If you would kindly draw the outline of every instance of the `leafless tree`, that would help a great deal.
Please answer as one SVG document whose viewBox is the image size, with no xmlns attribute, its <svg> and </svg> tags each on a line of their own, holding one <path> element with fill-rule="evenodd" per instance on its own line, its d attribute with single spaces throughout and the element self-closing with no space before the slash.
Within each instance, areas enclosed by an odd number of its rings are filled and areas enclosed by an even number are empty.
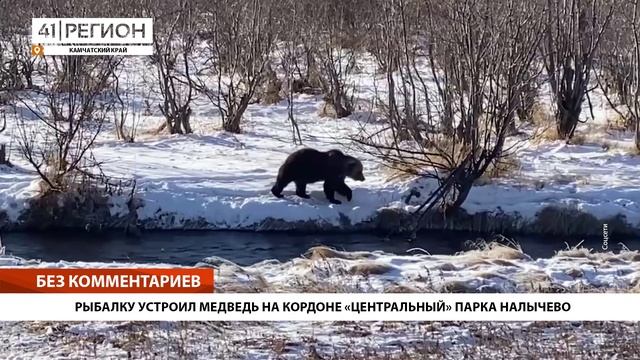
<svg viewBox="0 0 640 360">
<path fill-rule="evenodd" d="M 556 126 L 559 137 L 563 139 L 571 139 L 579 122 L 583 104 L 592 88 L 590 82 L 594 65 L 594 59 L 600 43 L 613 15 L 617 4 L 617 0 L 547 0 L 545 38 L 543 42 L 544 62 L 549 79 L 549 85 L 555 101 L 556 111 Z"/>
<path fill-rule="evenodd" d="M 308 68 L 304 74 L 299 63 L 307 64 L 311 55 L 304 43 L 305 33 L 303 24 L 304 4 L 294 0 L 288 3 L 284 10 L 285 15 L 284 28 L 281 32 L 283 41 L 280 53 L 280 60 L 282 68 L 285 74 L 287 109 L 288 119 L 291 126 L 292 134 L 292 139 L 295 144 L 302 144 L 302 139 L 297 121 L 294 116 L 294 93 L 300 91 L 302 87 L 309 86 L 309 73 Z"/>
<path fill-rule="evenodd" d="M 482 176 L 489 166 L 500 160 L 505 153 L 504 143 L 512 125 L 519 102 L 518 96 L 533 79 L 531 69 L 542 34 L 541 8 L 532 3 L 515 0 L 498 1 L 484 0 L 426 2 L 425 15 L 426 20 L 425 33 L 420 35 L 419 31 L 410 36 L 403 36 L 408 20 L 408 3 L 402 0 L 394 0 L 389 4 L 396 7 L 394 11 L 387 9 L 389 27 L 399 32 L 397 46 L 385 45 L 385 62 L 397 68 L 397 79 L 387 81 L 399 90 L 388 98 L 387 108 L 396 109 L 395 115 L 405 120 L 415 115 L 411 121 L 423 125 L 407 131 L 408 139 L 400 138 L 394 118 L 389 118 L 389 127 L 366 132 L 355 140 L 383 160 L 390 167 L 413 174 L 438 180 L 439 186 L 418 210 L 427 210 L 439 203 L 446 212 L 456 211 L 465 200 L 475 180 Z M 431 67 L 430 74 L 422 74 L 414 68 L 417 56 Z M 443 124 L 433 128 L 429 124 Z"/>
<path fill-rule="evenodd" d="M 193 53 L 196 37 L 195 20 L 195 10 L 191 0 L 180 0 L 176 2 L 168 0 L 159 0 L 151 3 L 154 8 L 151 12 L 155 14 L 154 37 L 154 53 L 151 57 L 157 71 L 156 77 L 162 98 L 162 103 L 158 106 L 165 119 L 165 123 L 157 130 L 161 131 L 166 129 L 172 134 L 187 134 L 192 133 L 190 118 L 192 113 L 191 104 L 195 94 L 193 89 L 192 68 L 190 57 Z"/>
<path fill-rule="evenodd" d="M 348 116 L 354 111 L 353 85 L 350 81 L 356 62 L 357 37 L 345 31 L 350 28 L 347 15 L 350 3 L 337 0 L 329 0 L 327 1 L 317 2 L 314 9 L 318 23 L 314 58 L 317 59 L 321 85 L 325 96 L 325 108 L 323 113 L 339 118 Z"/>
<path fill-rule="evenodd" d="M 422 137 L 419 126 L 423 113 L 430 111 L 426 81 L 419 71 L 416 62 L 420 57 L 418 53 L 421 45 L 418 40 L 423 34 L 420 27 L 421 4 L 417 2 L 408 0 L 380 1 L 380 11 L 376 14 L 381 18 L 374 21 L 377 25 L 372 32 L 373 41 L 369 47 L 386 78 L 386 99 L 381 100 L 394 138 L 400 141 L 411 139 L 422 142 Z"/>
<path fill-rule="evenodd" d="M 19 125 L 19 146 L 23 156 L 32 166 L 47 186 L 48 190 L 63 191 L 76 182 L 76 176 L 88 176 L 97 164 L 91 155 L 91 149 L 104 124 L 113 104 L 104 91 L 108 86 L 113 69 L 117 66 L 118 60 L 113 57 L 93 57 L 67 56 L 60 59 L 60 70 L 64 74 L 57 74 L 57 81 L 51 86 L 42 102 L 21 96 L 20 101 L 37 120 L 21 119 Z"/>
<path fill-rule="evenodd" d="M 17 90 L 21 90 L 25 88 L 29 89 L 33 87 L 33 80 L 34 64 L 37 59 L 30 56 L 30 15 L 28 9 L 21 8 L 15 9 L 15 5 L 7 1 L 0 1 L 0 11 L 3 15 L 0 21 L 0 104 L 9 97 L 7 93 Z"/>
<path fill-rule="evenodd" d="M 621 3 L 615 18 L 612 20 L 613 26 L 607 34 L 601 54 L 600 68 L 598 72 L 598 81 L 610 106 L 619 114 L 627 126 L 633 127 L 636 150 L 640 151 L 640 4 L 639 0 Z"/>
<path fill-rule="evenodd" d="M 121 81 L 120 74 L 114 72 L 112 76 L 114 80 L 113 89 L 116 100 L 116 104 L 113 108 L 114 124 L 117 138 L 128 143 L 133 143 L 135 140 L 137 129 L 139 122 L 139 114 L 133 106 L 136 100 L 131 98 L 136 96 L 135 86 L 126 86 L 130 84 L 122 84 Z M 125 123 L 130 122 L 129 128 Z"/>
<path fill-rule="evenodd" d="M 285 71 L 286 77 L 286 82 L 287 87 L 286 91 L 287 107 L 287 112 L 288 118 L 292 131 L 292 139 L 295 144 L 302 144 L 302 140 L 299 127 L 297 121 L 294 116 L 294 90 L 295 72 L 296 44 L 292 41 L 290 41 L 284 45 L 285 49 L 282 56 L 282 66 Z"/>
<path fill-rule="evenodd" d="M 637 150 L 640 151 L 640 7 L 639 0 L 633 0 L 632 22 L 633 46 L 632 66 L 633 72 L 633 76 L 632 76 L 633 101 L 629 105 L 630 110 L 635 121 L 635 145 Z"/>
<path fill-rule="evenodd" d="M 226 131 L 237 133 L 241 132 L 241 122 L 247 108 L 253 100 L 256 90 L 263 80 L 276 37 L 272 11 L 273 1 L 252 0 L 248 1 L 236 0 L 218 0 L 210 2 L 205 12 L 203 36 L 207 44 L 207 63 L 211 65 L 215 77 L 214 86 L 209 86 L 206 81 L 200 80 L 197 88 L 206 95 L 219 111 L 222 119 L 222 126 Z"/>
<path fill-rule="evenodd" d="M 7 147 L 5 143 L 1 144 L 0 145 L 0 165 L 7 165 L 11 166 L 11 163 L 9 158 L 10 156 L 9 152 L 7 151 Z M 2 115 L 2 119 L 3 121 L 2 126 L 0 129 L 0 133 L 4 132 L 6 128 L 7 122 L 6 115 L 4 111 L 0 110 L 0 115 Z"/>
</svg>

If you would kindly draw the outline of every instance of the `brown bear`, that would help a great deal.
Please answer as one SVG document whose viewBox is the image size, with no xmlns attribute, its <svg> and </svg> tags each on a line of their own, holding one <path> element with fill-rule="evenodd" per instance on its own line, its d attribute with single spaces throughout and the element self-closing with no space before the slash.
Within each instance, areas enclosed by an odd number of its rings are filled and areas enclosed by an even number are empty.
<svg viewBox="0 0 640 360">
<path fill-rule="evenodd" d="M 271 189 L 272 193 L 279 198 L 283 197 L 282 192 L 287 185 L 293 181 L 296 185 L 296 195 L 303 198 L 311 197 L 306 193 L 306 184 L 324 180 L 324 192 L 328 200 L 334 204 L 342 204 L 334 198 L 335 191 L 346 197 L 349 202 L 352 198 L 352 191 L 344 182 L 346 176 L 358 181 L 365 181 L 362 164 L 358 159 L 344 154 L 338 150 L 332 150 L 324 152 L 309 148 L 305 148 L 296 151 L 288 156 L 284 163 L 280 168 L 275 185 Z"/>
</svg>

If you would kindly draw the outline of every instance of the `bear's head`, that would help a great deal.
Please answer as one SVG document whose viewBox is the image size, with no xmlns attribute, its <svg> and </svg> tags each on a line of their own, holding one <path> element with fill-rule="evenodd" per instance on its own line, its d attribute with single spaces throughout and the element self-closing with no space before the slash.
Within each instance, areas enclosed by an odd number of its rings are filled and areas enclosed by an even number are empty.
<svg viewBox="0 0 640 360">
<path fill-rule="evenodd" d="M 345 166 L 345 172 L 346 176 L 358 181 L 364 181 L 365 179 L 363 172 L 363 166 L 361 162 L 357 159 L 348 155 L 344 164 Z"/>
</svg>

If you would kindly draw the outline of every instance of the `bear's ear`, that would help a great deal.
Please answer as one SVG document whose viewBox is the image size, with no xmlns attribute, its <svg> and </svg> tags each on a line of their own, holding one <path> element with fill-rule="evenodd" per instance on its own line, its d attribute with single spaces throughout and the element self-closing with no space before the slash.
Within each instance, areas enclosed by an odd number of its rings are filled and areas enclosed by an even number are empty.
<svg viewBox="0 0 640 360">
<path fill-rule="evenodd" d="M 344 156 L 342 152 L 338 150 L 334 149 L 329 151 L 328 150 L 327 155 L 331 158 L 336 158 Z"/>
<path fill-rule="evenodd" d="M 345 163 L 347 171 L 351 174 L 352 173 L 358 169 L 360 163 L 357 159 L 350 157 L 349 157 Z"/>
</svg>

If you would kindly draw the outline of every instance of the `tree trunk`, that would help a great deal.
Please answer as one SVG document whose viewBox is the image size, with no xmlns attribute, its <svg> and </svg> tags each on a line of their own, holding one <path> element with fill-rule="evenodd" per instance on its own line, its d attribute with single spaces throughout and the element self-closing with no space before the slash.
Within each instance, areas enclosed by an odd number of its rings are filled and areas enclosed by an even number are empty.
<svg viewBox="0 0 640 360">
<path fill-rule="evenodd" d="M 240 125 L 243 115 L 249 105 L 250 97 L 246 94 L 241 97 L 241 99 L 235 112 L 229 114 L 229 116 L 223 125 L 224 130 L 234 133 L 240 133 L 241 131 Z"/>
<path fill-rule="evenodd" d="M 557 132 L 560 139 L 568 140 L 572 138 L 578 123 L 579 123 L 579 118 L 581 111 L 581 102 L 577 105 L 575 100 L 571 101 L 573 99 L 567 99 L 570 101 L 559 101 L 556 117 Z"/>
<path fill-rule="evenodd" d="M 352 112 L 346 108 L 343 104 L 344 100 L 342 94 L 338 93 L 334 96 L 332 103 L 333 108 L 334 107 L 336 115 L 337 118 L 341 118 L 348 117 Z"/>
<path fill-rule="evenodd" d="M 457 180 L 453 187 L 457 193 L 454 198 L 453 202 L 446 205 L 445 213 L 447 216 L 451 215 L 457 211 L 462 205 L 465 201 L 469 194 L 475 180 L 475 176 L 468 176 L 461 179 Z"/>
<path fill-rule="evenodd" d="M 6 145 L 4 144 L 0 144 L 0 164 L 5 165 L 9 164 L 9 162 L 7 158 Z"/>
<path fill-rule="evenodd" d="M 184 134 L 190 134 L 193 132 L 191 127 L 190 124 L 190 116 L 192 112 L 191 108 L 188 105 L 186 108 L 182 108 L 180 112 L 179 113 L 178 121 L 177 122 L 179 127 L 181 127 Z"/>
<path fill-rule="evenodd" d="M 634 138 L 635 142 L 635 146 L 638 152 L 640 153 L 640 118 L 636 117 L 635 122 L 635 136 Z"/>
</svg>

